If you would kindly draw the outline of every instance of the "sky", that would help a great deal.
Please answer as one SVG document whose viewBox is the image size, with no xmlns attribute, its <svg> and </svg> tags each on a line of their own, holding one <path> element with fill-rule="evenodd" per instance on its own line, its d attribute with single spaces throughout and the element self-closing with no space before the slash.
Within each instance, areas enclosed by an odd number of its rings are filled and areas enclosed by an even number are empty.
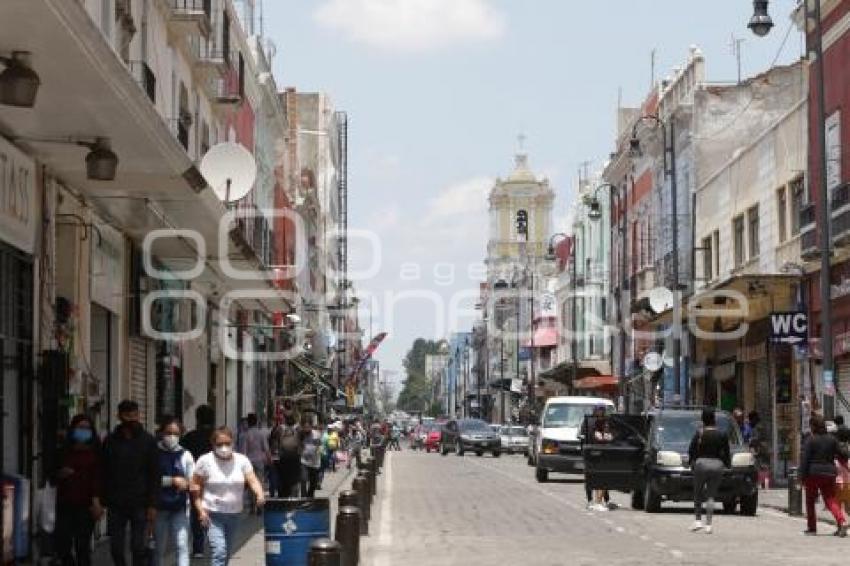
<svg viewBox="0 0 850 566">
<path fill-rule="evenodd" d="M 525 135 L 530 164 L 535 173 L 549 178 L 556 191 L 554 226 L 563 230 L 581 164 L 590 161 L 590 172 L 600 169 L 614 146 L 616 110 L 620 96 L 624 106 L 638 106 L 648 93 L 652 78 L 651 52 L 656 51 L 655 79 L 661 79 L 686 61 L 691 44 L 704 51 L 709 82 L 736 81 L 737 63 L 731 47 L 733 35 L 744 40 L 741 51 L 744 78 L 801 57 L 803 40 L 789 19 L 796 0 L 774 0 L 769 4 L 776 27 L 767 38 L 757 38 L 745 27 L 753 11 L 748 0 L 263 0 L 263 30 L 276 46 L 274 69 L 278 85 L 328 93 L 338 109 L 349 112 L 349 188 L 350 264 L 355 287 L 372 309 L 361 307 L 361 325 L 390 334 L 376 356 L 387 370 L 401 370 L 403 356 L 417 337 L 437 339 L 471 326 L 479 281 L 483 281 L 488 222 L 486 196 L 496 177 L 510 174 L 520 132 Z"/>
</svg>

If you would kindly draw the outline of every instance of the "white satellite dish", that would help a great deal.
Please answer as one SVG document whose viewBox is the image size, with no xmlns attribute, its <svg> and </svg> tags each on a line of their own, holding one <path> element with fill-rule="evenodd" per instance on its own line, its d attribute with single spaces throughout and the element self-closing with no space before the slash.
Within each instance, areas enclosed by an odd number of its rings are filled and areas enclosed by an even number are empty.
<svg viewBox="0 0 850 566">
<path fill-rule="evenodd" d="M 662 357 L 658 352 L 650 351 L 644 356 L 643 361 L 643 367 L 647 370 L 651 372 L 657 371 L 661 368 L 663 364 Z"/>
<path fill-rule="evenodd" d="M 665 287 L 656 287 L 648 292 L 647 296 L 651 310 L 657 314 L 661 313 L 673 307 L 673 293 Z"/>
<path fill-rule="evenodd" d="M 241 144 L 234 142 L 226 142 L 214 145 L 204 156 L 199 169 L 220 200 L 228 203 L 240 200 L 249 193 L 253 186 L 257 175 L 257 166 L 253 155 Z"/>
</svg>

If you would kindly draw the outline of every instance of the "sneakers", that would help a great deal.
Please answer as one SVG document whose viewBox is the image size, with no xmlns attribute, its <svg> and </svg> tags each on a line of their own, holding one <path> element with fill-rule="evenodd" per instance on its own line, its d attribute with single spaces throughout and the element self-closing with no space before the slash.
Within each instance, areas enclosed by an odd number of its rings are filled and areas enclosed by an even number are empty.
<svg viewBox="0 0 850 566">
<path fill-rule="evenodd" d="M 606 503 L 608 510 L 615 510 L 619 509 L 619 505 L 617 503 L 611 502 Z"/>
<path fill-rule="evenodd" d="M 609 511 L 609 508 L 603 503 L 599 503 L 601 504 L 596 504 L 594 507 L 595 510 L 601 512 L 605 512 Z"/>
<path fill-rule="evenodd" d="M 846 524 L 841 526 L 835 531 L 834 536 L 836 536 L 842 538 L 846 538 L 848 533 L 848 527 Z"/>
<path fill-rule="evenodd" d="M 703 529 L 703 525 L 702 521 L 695 521 L 690 528 L 691 532 L 696 532 Z"/>
<path fill-rule="evenodd" d="M 707 534 L 712 534 L 713 530 L 713 529 L 711 525 L 708 525 L 704 527 L 704 532 Z"/>
<path fill-rule="evenodd" d="M 801 533 L 805 536 L 817 536 L 817 531 L 815 530 L 810 530 L 808 529 L 804 531 Z"/>
</svg>

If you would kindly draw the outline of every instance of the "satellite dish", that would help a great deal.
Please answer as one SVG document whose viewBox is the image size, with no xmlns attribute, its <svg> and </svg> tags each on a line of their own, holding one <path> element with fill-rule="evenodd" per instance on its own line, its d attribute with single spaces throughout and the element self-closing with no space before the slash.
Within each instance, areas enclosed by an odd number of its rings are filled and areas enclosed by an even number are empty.
<svg viewBox="0 0 850 566">
<path fill-rule="evenodd" d="M 663 364 L 662 357 L 658 352 L 650 351 L 644 356 L 643 361 L 643 367 L 647 370 L 651 372 L 657 371 L 661 368 Z"/>
<path fill-rule="evenodd" d="M 257 175 L 257 166 L 253 155 L 241 144 L 234 142 L 226 142 L 214 145 L 204 156 L 199 169 L 220 200 L 228 203 L 240 200 L 249 193 L 253 186 Z"/>
<path fill-rule="evenodd" d="M 661 313 L 673 307 L 673 293 L 665 287 L 656 287 L 649 291 L 647 296 L 651 310 L 657 314 Z"/>
</svg>

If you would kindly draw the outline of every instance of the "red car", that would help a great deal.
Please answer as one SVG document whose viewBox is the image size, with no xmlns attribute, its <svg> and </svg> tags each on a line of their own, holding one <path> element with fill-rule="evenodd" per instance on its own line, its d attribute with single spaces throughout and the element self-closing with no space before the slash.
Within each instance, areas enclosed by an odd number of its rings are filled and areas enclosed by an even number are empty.
<svg viewBox="0 0 850 566">
<path fill-rule="evenodd" d="M 425 450 L 430 453 L 431 450 L 438 451 L 441 438 L 441 429 L 442 425 L 438 424 L 432 424 L 427 427 L 424 443 Z"/>
</svg>

